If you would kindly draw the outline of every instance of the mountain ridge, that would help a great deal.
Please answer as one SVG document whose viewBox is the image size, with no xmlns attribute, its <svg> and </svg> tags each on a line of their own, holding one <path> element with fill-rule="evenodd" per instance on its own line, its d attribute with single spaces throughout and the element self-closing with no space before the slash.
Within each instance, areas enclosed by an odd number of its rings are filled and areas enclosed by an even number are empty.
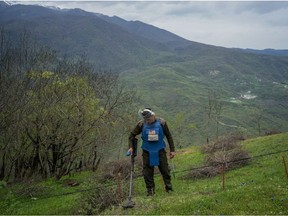
<svg viewBox="0 0 288 216">
<path fill-rule="evenodd" d="M 27 6 L 27 8 L 36 7 L 34 8 L 41 11 L 35 14 L 34 17 L 38 17 L 41 16 L 49 11 L 52 14 L 56 13 L 57 14 L 65 13 L 74 15 L 85 16 L 95 16 L 100 18 L 112 24 L 116 24 L 118 26 L 127 30 L 131 33 L 159 42 L 179 41 L 185 43 L 194 43 L 211 46 L 218 47 L 220 46 L 205 44 L 188 40 L 168 31 L 143 22 L 138 20 L 132 21 L 128 21 L 122 18 L 115 15 L 111 17 L 100 13 L 86 11 L 79 8 L 67 9 L 62 9 L 57 7 L 51 6 L 45 6 L 38 4 L 34 5 L 25 5 L 17 3 L 18 4 L 9 4 L 4 1 L 0 1 L 0 6 L 5 8 L 10 7 L 19 7 L 24 8 Z M 267 48 L 263 49 L 239 48 L 228 48 L 221 46 L 220 47 L 233 50 L 240 50 L 254 53 L 272 55 L 287 56 L 288 50 L 284 49 L 277 49 Z M 20 18 L 19 17 L 23 18 L 23 14 L 19 13 L 10 17 L 10 18 L 15 19 Z M 32 14 L 36 11 L 34 10 Z"/>
<path fill-rule="evenodd" d="M 288 77 L 288 59 L 286 55 L 281 56 L 252 52 L 248 50 L 228 48 L 204 44 L 186 40 L 172 33 L 138 21 L 129 21 L 116 17 L 110 17 L 83 11 L 81 9 L 53 11 L 41 8 L 44 12 L 48 10 L 48 15 L 44 13 L 39 14 L 38 7 L 20 6 L 15 5 L 0 9 L 7 13 L 0 13 L 0 25 L 7 30 L 16 33 L 25 27 L 38 37 L 41 42 L 64 55 L 75 56 L 80 56 L 84 53 L 93 64 L 120 74 L 123 84 L 131 89 L 136 89 L 140 94 L 139 104 L 145 104 L 155 109 L 157 113 L 168 117 L 172 121 L 176 113 L 187 112 L 186 119 L 196 124 L 198 129 L 192 132 L 187 129 L 187 133 L 203 138 L 205 129 L 206 119 L 205 112 L 211 92 L 217 94 L 217 99 L 225 105 L 225 110 L 220 121 L 231 125 L 237 123 L 241 131 L 248 131 L 255 134 L 255 120 L 246 115 L 254 112 L 255 110 L 263 113 L 263 132 L 275 127 L 284 131 L 288 130 L 287 125 L 288 116 L 286 110 L 288 106 L 287 89 L 286 85 L 280 83 L 287 83 Z M 2 18 L 16 13 L 17 9 L 32 10 L 29 15 L 42 16 L 23 19 L 19 14 L 9 18 L 13 20 L 5 23 Z M 241 95 L 249 95 L 245 97 L 241 99 Z M 228 131 L 223 128 L 223 133 Z"/>
<path fill-rule="evenodd" d="M 91 62 L 102 67 L 107 66 L 115 71 L 129 68 L 133 66 L 138 67 L 142 65 L 156 64 L 159 58 L 162 58 L 159 52 L 163 54 L 164 61 L 167 56 L 175 56 L 171 51 L 170 45 L 145 37 L 136 33 L 133 34 L 127 29 L 101 18 L 101 15 L 84 11 L 80 9 L 65 9 L 57 10 L 40 6 L 31 5 L 12 5 L 1 9 L 0 18 L 0 25 L 6 30 L 15 34 L 25 30 L 30 31 L 33 35 L 37 35 L 38 40 L 63 54 L 69 56 L 86 54 Z M 177 40 L 172 42 L 178 43 L 177 39 L 181 38 L 168 32 L 155 27 L 156 31 L 160 31 L 169 36 L 172 35 Z M 182 43 L 182 37 L 179 42 Z"/>
</svg>

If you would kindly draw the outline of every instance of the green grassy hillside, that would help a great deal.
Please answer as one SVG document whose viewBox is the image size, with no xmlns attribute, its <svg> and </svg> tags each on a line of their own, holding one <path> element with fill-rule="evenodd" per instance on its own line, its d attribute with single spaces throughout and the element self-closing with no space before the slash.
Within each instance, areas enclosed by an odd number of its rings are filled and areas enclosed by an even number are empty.
<svg viewBox="0 0 288 216">
<path fill-rule="evenodd" d="M 168 194 L 163 191 L 162 182 L 158 175 L 156 185 L 157 185 L 156 194 L 153 198 L 146 198 L 143 180 L 138 178 L 135 182 L 136 188 L 133 201 L 137 204 L 133 209 L 125 210 L 118 208 L 105 212 L 108 214 L 155 215 L 177 215 L 181 214 L 188 215 L 244 215 L 262 215 L 266 214 L 277 215 L 288 215 L 288 187 L 287 189 L 288 177 L 286 175 L 282 159 L 283 155 L 287 161 L 288 153 L 286 152 L 255 158 L 245 167 L 229 171 L 225 176 L 225 189 L 222 188 L 222 176 L 200 180 L 181 180 L 181 176 L 186 173 L 180 170 L 186 170 L 193 167 L 198 167 L 202 165 L 203 155 L 199 153 L 199 147 L 192 147 L 179 152 L 175 159 L 176 173 L 176 177 L 173 182 L 175 192 Z M 253 157 L 279 151 L 287 150 L 288 139 L 288 133 L 265 137 L 261 137 L 243 142 L 243 146 Z"/>
<path fill-rule="evenodd" d="M 192 123 L 197 126 L 194 130 L 186 131 L 187 143 L 201 144 L 205 141 L 209 98 L 214 95 L 215 99 L 222 104 L 222 109 L 220 115 L 220 121 L 227 126 L 219 126 L 219 134 L 223 134 L 239 132 L 249 136 L 254 136 L 259 134 L 257 119 L 259 116 L 260 132 L 263 135 L 266 131 L 277 129 L 283 132 L 288 131 L 287 125 L 287 100 L 288 90 L 287 85 L 281 82 L 287 79 L 287 67 L 284 66 L 287 59 L 283 58 L 283 62 L 278 62 L 277 65 L 264 63 L 267 59 L 263 56 L 257 56 L 253 55 L 247 56 L 226 53 L 219 50 L 217 58 L 215 53 L 193 57 L 195 59 L 180 63 L 174 63 L 160 64 L 156 66 L 139 69 L 132 69 L 122 73 L 121 76 L 122 82 L 139 93 L 138 109 L 142 106 L 151 107 L 155 112 L 168 120 L 173 124 L 174 118 L 178 113 L 183 112 L 186 114 L 186 123 Z M 216 125 L 214 117 L 209 126 L 210 135 L 215 137 Z M 229 127 L 230 124 L 237 127 Z"/>
<path fill-rule="evenodd" d="M 287 189 L 288 178 L 285 172 L 282 156 L 288 161 L 288 138 L 288 133 L 280 134 L 253 139 L 242 142 L 242 147 L 247 150 L 252 158 L 249 164 L 243 167 L 229 171 L 225 174 L 225 189 L 222 188 L 222 175 L 207 179 L 195 180 L 190 179 L 183 180 L 182 176 L 186 174 L 192 169 L 203 165 L 204 156 L 200 151 L 200 146 L 193 146 L 180 150 L 174 160 L 176 172 L 176 178 L 172 178 L 174 192 L 168 194 L 163 191 L 163 184 L 159 175 L 156 175 L 156 195 L 152 198 L 146 197 L 143 177 L 134 178 L 134 189 L 132 199 L 135 203 L 135 208 L 126 210 L 122 209 L 120 204 L 106 210 L 100 214 L 117 215 L 151 215 L 158 214 L 171 215 L 180 214 L 191 215 L 195 214 L 216 215 L 224 214 L 235 215 L 268 215 L 288 215 L 288 187 Z M 71 177 L 66 177 L 60 181 L 50 180 L 38 183 L 22 183 L 7 187 L 4 182 L 1 182 L 0 193 L 0 208 L 2 214 L 75 214 L 87 214 L 87 209 L 92 208 L 86 199 L 90 192 L 97 194 L 100 189 L 91 191 L 92 183 L 98 181 L 94 174 L 85 172 Z M 63 181 L 70 178 L 77 179 L 81 184 L 77 187 L 69 187 L 63 186 Z M 109 183 L 116 185 L 116 181 Z M 86 210 L 82 211 L 84 205 Z"/>
</svg>

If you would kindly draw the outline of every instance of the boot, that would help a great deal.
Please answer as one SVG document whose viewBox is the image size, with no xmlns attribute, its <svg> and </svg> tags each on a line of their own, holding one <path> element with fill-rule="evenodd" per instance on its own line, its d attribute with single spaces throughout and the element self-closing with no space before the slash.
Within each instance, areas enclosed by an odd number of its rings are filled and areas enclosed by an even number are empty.
<svg viewBox="0 0 288 216">
<path fill-rule="evenodd" d="M 167 185 L 165 187 L 166 192 L 169 193 L 173 191 L 173 189 L 171 184 Z"/>
</svg>

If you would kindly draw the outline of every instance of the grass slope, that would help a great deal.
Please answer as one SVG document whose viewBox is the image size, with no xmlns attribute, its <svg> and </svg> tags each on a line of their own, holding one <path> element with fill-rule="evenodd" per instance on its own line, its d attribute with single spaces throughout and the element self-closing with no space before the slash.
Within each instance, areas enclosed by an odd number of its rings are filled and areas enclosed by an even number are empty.
<svg viewBox="0 0 288 216">
<path fill-rule="evenodd" d="M 284 166 L 282 160 L 282 155 L 288 158 L 288 153 L 278 154 L 253 159 L 249 165 L 226 173 L 225 184 L 225 190 L 222 189 L 222 177 L 218 176 L 210 179 L 194 180 L 181 180 L 182 170 L 193 167 L 201 166 L 203 156 L 199 151 L 199 147 L 191 147 L 180 152 L 175 159 L 175 164 L 176 168 L 179 172 L 173 181 L 174 191 L 171 195 L 164 192 L 162 186 L 162 181 L 158 175 L 156 182 L 156 195 L 152 198 L 145 197 L 145 191 L 142 178 L 135 181 L 136 189 L 133 200 L 136 204 L 135 208 L 127 210 L 118 208 L 105 212 L 109 214 L 150 215 L 177 215 L 181 214 L 190 215 L 199 214 L 210 215 L 214 214 L 219 215 L 227 214 L 232 215 L 239 215 L 243 214 L 248 215 L 264 214 L 281 215 L 288 215 L 288 178 L 285 173 Z M 243 142 L 243 147 L 251 153 L 251 157 L 279 151 L 287 150 L 288 142 L 288 133 L 249 140 Z"/>
<path fill-rule="evenodd" d="M 283 151 L 288 149 L 288 133 L 273 135 L 244 141 L 242 145 L 250 154 L 254 158 L 247 166 L 227 172 L 225 175 L 225 190 L 222 189 L 222 176 L 217 176 L 209 179 L 193 180 L 182 180 L 182 176 L 186 174 L 191 168 L 200 167 L 205 156 L 200 152 L 200 146 L 193 146 L 180 150 L 174 160 L 176 171 L 176 178 L 171 179 L 175 190 L 173 193 L 167 194 L 163 189 L 163 184 L 159 175 L 156 175 L 156 195 L 151 198 L 146 197 L 144 182 L 142 177 L 134 179 L 134 183 L 133 200 L 136 204 L 133 209 L 123 210 L 121 206 L 115 206 L 101 213 L 111 215 L 173 215 L 178 214 L 192 215 L 196 214 L 215 215 L 225 214 L 234 215 L 254 215 L 258 214 L 281 215 L 288 215 L 288 178 L 285 173 L 282 156 L 288 160 L 288 152 L 268 155 L 267 153 Z M 19 184 L 9 187 L 0 187 L 0 204 L 1 214 L 72 214 L 79 211 L 83 202 L 85 196 L 85 192 L 77 193 L 72 193 L 78 190 L 86 190 L 91 187 L 91 181 L 95 181 L 92 174 L 88 171 L 72 177 L 82 183 L 76 188 L 78 189 L 63 187 L 61 183 L 51 179 L 46 181 L 35 184 Z M 254 157 L 260 155 L 267 155 L 262 157 Z M 54 196 L 58 194 L 67 194 L 60 196 Z"/>
</svg>

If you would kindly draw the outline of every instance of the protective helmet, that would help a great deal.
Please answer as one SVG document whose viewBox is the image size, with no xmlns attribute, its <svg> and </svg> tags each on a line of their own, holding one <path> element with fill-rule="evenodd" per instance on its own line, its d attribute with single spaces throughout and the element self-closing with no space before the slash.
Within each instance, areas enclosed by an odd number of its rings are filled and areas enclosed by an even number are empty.
<svg viewBox="0 0 288 216">
<path fill-rule="evenodd" d="M 152 108 L 146 108 L 143 110 L 139 110 L 139 113 L 142 118 L 145 119 L 155 115 L 155 113 L 150 109 Z"/>
</svg>

